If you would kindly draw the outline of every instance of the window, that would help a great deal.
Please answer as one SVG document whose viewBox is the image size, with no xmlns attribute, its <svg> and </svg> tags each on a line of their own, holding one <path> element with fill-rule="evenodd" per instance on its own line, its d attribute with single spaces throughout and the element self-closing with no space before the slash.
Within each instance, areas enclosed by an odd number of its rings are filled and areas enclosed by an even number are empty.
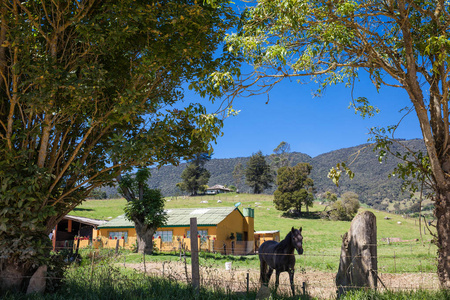
<svg viewBox="0 0 450 300">
<path fill-rule="evenodd" d="M 172 242 L 173 240 L 173 231 L 156 231 L 153 236 L 155 239 L 161 237 L 162 242 Z"/>
<path fill-rule="evenodd" d="M 243 234 L 241 233 L 236 233 L 236 241 L 243 241 Z"/>
<path fill-rule="evenodd" d="M 198 230 L 198 236 L 199 234 L 201 238 L 201 242 L 205 242 L 207 239 L 208 234 L 208 230 Z M 190 230 L 188 230 L 187 233 L 187 238 L 190 238 Z"/>
<path fill-rule="evenodd" d="M 126 243 L 127 241 L 128 235 L 128 231 L 109 231 L 108 234 L 110 239 L 122 239 L 123 236 Z"/>
</svg>

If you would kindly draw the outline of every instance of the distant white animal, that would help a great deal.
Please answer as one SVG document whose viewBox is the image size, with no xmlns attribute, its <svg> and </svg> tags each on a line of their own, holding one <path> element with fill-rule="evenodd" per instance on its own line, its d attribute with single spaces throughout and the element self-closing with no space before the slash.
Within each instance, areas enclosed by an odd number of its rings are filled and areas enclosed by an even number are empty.
<svg viewBox="0 0 450 300">
<path fill-rule="evenodd" d="M 222 201 L 220 200 L 218 200 L 217 203 L 222 203 Z"/>
</svg>

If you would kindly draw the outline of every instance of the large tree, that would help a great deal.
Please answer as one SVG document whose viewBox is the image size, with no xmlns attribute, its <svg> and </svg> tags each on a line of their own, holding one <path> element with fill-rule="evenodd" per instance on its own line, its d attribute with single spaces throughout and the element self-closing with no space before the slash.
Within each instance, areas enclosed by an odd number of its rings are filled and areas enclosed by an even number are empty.
<svg viewBox="0 0 450 300">
<path fill-rule="evenodd" d="M 293 167 L 285 166 L 278 169 L 277 180 L 276 182 L 278 187 L 274 193 L 274 200 L 275 208 L 282 211 L 286 211 L 293 208 L 299 213 L 301 212 L 301 206 L 312 207 L 314 198 L 313 194 L 314 188 L 313 180 L 309 176 L 312 169 L 311 165 L 307 163 L 299 163 Z"/>
<path fill-rule="evenodd" d="M 132 174 L 119 175 L 119 190 L 127 201 L 125 209 L 125 215 L 128 220 L 134 222 L 137 238 L 137 243 L 138 253 L 153 254 L 153 236 L 157 228 L 166 224 L 167 217 L 164 208 L 165 201 L 160 191 L 148 188 L 148 180 L 151 175 L 149 168 L 141 168 L 136 173 Z"/>
<path fill-rule="evenodd" d="M 220 133 L 221 123 L 217 116 L 208 114 L 203 106 L 196 103 L 173 106 L 183 98 L 182 84 L 189 83 L 191 87 L 205 96 L 216 96 L 215 90 L 209 90 L 202 85 L 211 72 L 232 64 L 223 50 L 217 57 L 217 47 L 232 24 L 233 14 L 226 4 L 214 6 L 195 0 L 152 1 L 112 0 L 49 1 L 45 0 L 35 1 L 2 0 L 0 6 L 0 255 L 0 286 L 4 289 L 27 287 L 22 281 L 40 265 L 47 264 L 51 247 L 48 235 L 59 221 L 97 187 L 113 182 L 121 172 L 130 171 L 134 167 L 179 163 L 180 158 L 189 158 L 196 153 L 209 151 L 209 144 Z"/>
<path fill-rule="evenodd" d="M 212 156 L 207 153 L 199 153 L 194 156 L 188 163 L 183 171 L 181 175 L 182 181 L 179 186 L 183 190 L 189 192 L 190 196 L 195 196 L 201 187 L 207 185 L 210 177 L 210 173 L 205 167 L 206 162 L 210 160 Z"/>
<path fill-rule="evenodd" d="M 259 151 L 252 155 L 247 163 L 245 170 L 245 178 L 246 184 L 252 188 L 254 194 L 260 194 L 266 189 L 270 187 L 274 180 L 273 172 L 270 167 L 266 160 L 261 151 Z"/>
<path fill-rule="evenodd" d="M 367 72 L 377 89 L 387 86 L 405 89 L 411 102 L 410 112 L 415 112 L 419 121 L 427 151 L 428 158 L 424 159 L 413 153 L 407 166 L 413 166 L 403 174 L 417 174 L 421 178 L 428 179 L 434 192 L 435 216 L 437 220 L 438 276 L 443 287 L 450 288 L 450 163 L 449 115 L 450 7 L 449 1 L 405 0 L 390 1 L 382 0 L 259 0 L 257 4 L 244 12 L 239 33 L 230 35 L 228 48 L 254 67 L 254 73 L 234 79 L 235 87 L 229 96 L 246 95 L 268 91 L 277 83 L 287 78 L 298 77 L 300 82 L 317 82 L 320 86 L 317 92 L 322 93 L 329 84 L 343 83 L 351 87 L 357 82 L 358 74 Z M 364 97 L 355 98 L 352 94 L 353 107 L 364 116 L 373 114 L 378 110 Z M 230 84 L 230 74 L 220 73 L 213 77 L 215 86 L 219 86 L 222 80 L 228 88 Z M 333 175 L 339 175 L 342 170 L 348 171 L 347 166 L 340 165 L 341 169 L 335 169 Z M 382 146 L 389 148 L 389 144 L 380 139 Z M 396 125 L 388 129 L 395 130 Z"/>
</svg>

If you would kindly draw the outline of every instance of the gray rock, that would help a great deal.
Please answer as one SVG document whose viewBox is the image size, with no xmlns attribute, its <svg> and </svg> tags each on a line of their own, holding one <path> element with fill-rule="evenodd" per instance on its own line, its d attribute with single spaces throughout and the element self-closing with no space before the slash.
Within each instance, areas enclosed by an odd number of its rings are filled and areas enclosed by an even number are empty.
<svg viewBox="0 0 450 300">
<path fill-rule="evenodd" d="M 256 296 L 255 300 L 258 300 L 267 299 L 271 298 L 271 294 L 270 290 L 267 286 L 263 285 L 262 284 Z"/>
<path fill-rule="evenodd" d="M 32 276 L 29 283 L 26 294 L 37 293 L 41 294 L 45 292 L 46 286 L 47 266 L 43 265 L 44 266 L 40 266 Z"/>
<path fill-rule="evenodd" d="M 367 288 L 377 289 L 377 235 L 376 218 L 374 214 L 368 211 L 357 214 L 351 223 L 349 232 L 344 234 L 342 243 L 339 269 L 336 278 L 336 283 L 338 298 L 349 290 L 363 288 Z"/>
</svg>

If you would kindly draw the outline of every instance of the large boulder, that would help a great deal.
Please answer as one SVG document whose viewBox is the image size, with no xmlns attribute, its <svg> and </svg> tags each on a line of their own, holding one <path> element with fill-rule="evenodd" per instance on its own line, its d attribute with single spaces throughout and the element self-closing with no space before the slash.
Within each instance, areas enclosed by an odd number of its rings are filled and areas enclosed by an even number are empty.
<svg viewBox="0 0 450 300">
<path fill-rule="evenodd" d="M 376 217 L 372 212 L 366 211 L 357 215 L 351 223 L 349 232 L 345 233 L 343 237 L 341 251 L 339 269 L 336 278 L 336 283 L 338 298 L 349 290 L 354 289 L 366 288 L 377 289 L 377 236 Z"/>
<path fill-rule="evenodd" d="M 45 292 L 46 286 L 47 266 L 43 265 L 44 266 L 40 266 L 32 276 L 29 283 L 26 294 L 37 293 L 41 294 Z"/>
</svg>

